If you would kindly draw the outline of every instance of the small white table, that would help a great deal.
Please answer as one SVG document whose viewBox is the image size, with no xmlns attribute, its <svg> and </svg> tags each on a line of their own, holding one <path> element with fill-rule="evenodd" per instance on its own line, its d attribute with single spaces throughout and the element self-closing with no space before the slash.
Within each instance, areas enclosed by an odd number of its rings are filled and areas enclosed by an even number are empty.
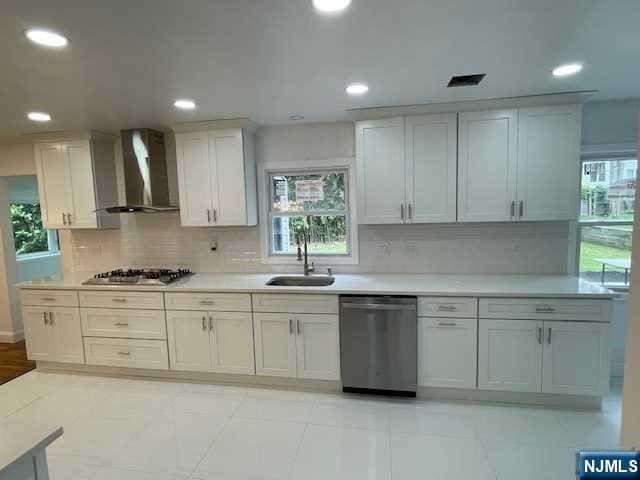
<svg viewBox="0 0 640 480">
<path fill-rule="evenodd" d="M 614 268 L 624 269 L 624 284 L 627 285 L 629 278 L 629 273 L 631 266 L 631 259 L 615 259 L 597 258 L 593 260 L 602 263 L 601 284 L 605 284 L 605 271 L 607 266 Z"/>
</svg>

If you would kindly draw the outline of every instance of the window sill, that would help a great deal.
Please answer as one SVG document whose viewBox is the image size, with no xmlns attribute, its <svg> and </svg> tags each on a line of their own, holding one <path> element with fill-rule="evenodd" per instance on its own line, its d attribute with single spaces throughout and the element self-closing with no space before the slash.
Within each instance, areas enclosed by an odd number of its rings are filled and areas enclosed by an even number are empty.
<svg viewBox="0 0 640 480">
<path fill-rule="evenodd" d="M 54 257 L 59 257 L 61 252 L 57 251 L 55 252 L 48 251 L 44 252 L 30 253 L 28 254 L 16 255 L 16 262 L 25 262 L 34 260 L 43 259 Z"/>
</svg>

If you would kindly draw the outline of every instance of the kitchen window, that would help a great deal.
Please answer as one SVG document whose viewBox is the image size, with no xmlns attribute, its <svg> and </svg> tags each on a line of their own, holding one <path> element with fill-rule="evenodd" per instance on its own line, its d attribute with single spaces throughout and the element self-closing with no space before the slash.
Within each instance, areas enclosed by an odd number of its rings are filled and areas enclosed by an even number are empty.
<svg viewBox="0 0 640 480">
<path fill-rule="evenodd" d="M 17 259 L 30 258 L 50 254 L 57 254 L 59 250 L 58 245 L 57 230 L 47 230 L 43 228 L 40 205 L 39 203 L 10 202 L 10 211 L 13 230 L 16 255 Z"/>
<path fill-rule="evenodd" d="M 605 146 L 588 147 L 583 151 L 581 172 L 580 213 L 578 227 L 578 272 L 581 277 L 614 288 L 628 289 L 631 261 L 631 248 L 633 228 L 637 170 L 637 158 L 635 145 L 609 145 Z"/>
<path fill-rule="evenodd" d="M 357 263 L 357 224 L 354 219 L 350 165 L 323 161 L 318 161 L 306 168 L 299 169 L 271 167 L 264 168 L 265 191 L 261 198 L 265 198 L 265 212 L 262 230 L 264 235 L 263 260 L 267 263 L 296 263 L 298 242 L 303 246 L 304 236 L 308 234 L 308 255 L 318 263 L 327 265 L 334 264 Z"/>
</svg>

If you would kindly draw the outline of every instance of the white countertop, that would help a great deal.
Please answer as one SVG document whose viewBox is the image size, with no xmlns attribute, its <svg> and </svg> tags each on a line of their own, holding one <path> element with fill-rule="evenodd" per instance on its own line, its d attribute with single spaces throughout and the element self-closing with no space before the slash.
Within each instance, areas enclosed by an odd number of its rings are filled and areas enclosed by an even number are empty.
<svg viewBox="0 0 640 480">
<path fill-rule="evenodd" d="M 18 287 L 31 289 L 123 290 L 181 292 L 226 292 L 281 293 L 346 294 L 369 294 L 449 296 L 500 297 L 613 298 L 618 294 L 598 285 L 573 276 L 551 275 L 483 275 L 471 274 L 459 275 L 437 274 L 425 275 L 403 274 L 335 274 L 335 284 L 325 287 L 278 287 L 265 285 L 268 279 L 279 274 L 215 274 L 201 273 L 178 281 L 168 286 L 104 285 L 81 285 L 84 281 L 91 277 L 92 273 L 75 273 L 67 277 L 20 283 Z"/>
<path fill-rule="evenodd" d="M 44 449 L 63 434 L 63 427 L 54 425 L 43 425 L 38 423 L 34 424 L 15 423 L 7 421 L 0 422 L 0 475 L 12 466 L 23 459 L 35 454 Z"/>
</svg>

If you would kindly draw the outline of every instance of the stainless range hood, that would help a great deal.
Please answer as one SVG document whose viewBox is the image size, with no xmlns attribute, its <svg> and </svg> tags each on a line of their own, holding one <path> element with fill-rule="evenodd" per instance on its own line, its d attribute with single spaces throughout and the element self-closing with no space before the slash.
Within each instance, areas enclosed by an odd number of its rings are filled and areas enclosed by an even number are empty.
<svg viewBox="0 0 640 480">
<path fill-rule="evenodd" d="M 169 205 L 169 191 L 165 150 L 164 133 L 149 129 L 130 129 L 121 131 L 121 136 L 124 170 L 126 204 L 105 208 L 106 212 L 111 213 L 156 212 L 175 211 L 180 208 Z"/>
</svg>

